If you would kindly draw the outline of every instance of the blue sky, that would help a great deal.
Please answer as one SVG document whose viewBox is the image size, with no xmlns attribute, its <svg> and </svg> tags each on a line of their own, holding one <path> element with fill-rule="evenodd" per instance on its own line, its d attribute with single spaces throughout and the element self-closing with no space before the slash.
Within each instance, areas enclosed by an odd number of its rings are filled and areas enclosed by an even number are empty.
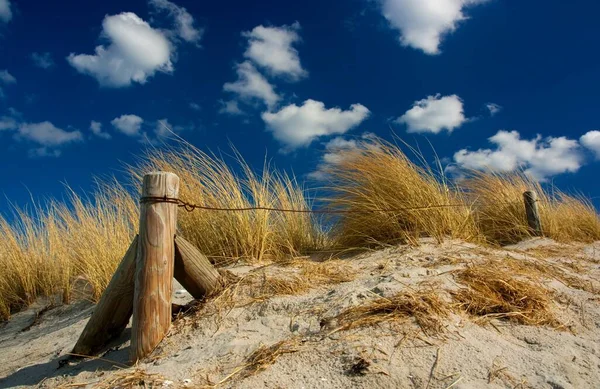
<svg viewBox="0 0 600 389">
<path fill-rule="evenodd" d="M 187 0 L 34 2 L 13 0 L 0 0 L 0 194 L 0 211 L 6 210 L 9 202 L 23 205 L 33 198 L 62 197 L 65 182 L 82 192 L 93 187 L 93 177 L 121 173 L 122 167 L 149 145 L 164 141 L 164 123 L 192 144 L 206 150 L 228 152 L 233 143 L 250 164 L 260 169 L 267 154 L 276 166 L 291 171 L 311 185 L 319 185 L 321 167 L 335 162 L 337 150 L 354 147 L 356 140 L 374 134 L 391 140 L 392 132 L 409 144 L 417 145 L 433 160 L 429 142 L 454 175 L 464 168 L 504 171 L 520 168 L 565 190 L 600 196 L 597 182 L 600 152 L 599 92 L 600 82 L 600 25 L 596 20 L 600 5 L 591 1 L 426 0 L 260 1 L 199 2 Z"/>
</svg>

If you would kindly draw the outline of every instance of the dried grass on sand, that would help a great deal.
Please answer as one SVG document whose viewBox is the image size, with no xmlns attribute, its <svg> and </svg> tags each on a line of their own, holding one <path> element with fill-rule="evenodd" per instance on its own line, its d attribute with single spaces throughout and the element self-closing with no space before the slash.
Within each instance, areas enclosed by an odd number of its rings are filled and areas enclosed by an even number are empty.
<svg viewBox="0 0 600 389">
<path fill-rule="evenodd" d="M 444 300 L 431 288 L 425 290 L 413 291 L 404 291 L 389 298 L 382 297 L 367 301 L 360 305 L 349 308 L 339 314 L 336 318 L 339 330 L 347 330 L 361 327 L 393 322 L 403 322 L 413 318 L 425 335 L 431 335 L 443 332 L 445 328 L 445 321 L 448 317 L 450 312 L 448 303 Z"/>
<path fill-rule="evenodd" d="M 551 292 L 540 283 L 533 280 L 536 275 L 528 279 L 512 275 L 508 269 L 495 261 L 489 261 L 485 263 L 469 266 L 465 269 L 456 272 L 456 279 L 466 287 L 452 293 L 460 308 L 471 315 L 481 320 L 502 319 L 521 324 L 532 325 L 546 325 L 557 328 L 562 327 L 561 323 L 553 316 L 552 307 Z"/>
</svg>

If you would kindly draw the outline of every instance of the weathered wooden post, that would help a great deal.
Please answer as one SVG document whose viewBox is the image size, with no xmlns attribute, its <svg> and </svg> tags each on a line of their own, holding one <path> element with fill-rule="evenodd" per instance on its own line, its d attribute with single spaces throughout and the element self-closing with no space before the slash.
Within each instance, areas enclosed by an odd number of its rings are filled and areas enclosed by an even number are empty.
<svg viewBox="0 0 600 389">
<path fill-rule="evenodd" d="M 541 221 L 539 215 L 538 200 L 536 192 L 532 191 L 527 191 L 523 193 L 524 199 L 526 214 L 528 225 L 531 231 L 534 236 L 543 236 Z"/>
<path fill-rule="evenodd" d="M 127 325 L 132 314 L 133 308 L 135 264 L 138 246 L 138 237 L 136 236 L 130 246 L 93 312 L 91 317 L 72 351 L 73 354 L 84 355 L 90 355 L 99 349 L 112 339 L 120 335 Z"/>
<path fill-rule="evenodd" d="M 201 299 L 215 291 L 222 286 L 222 278 L 219 272 L 199 250 L 192 244 L 180 236 L 175 236 L 175 266 L 174 275 L 178 282 L 196 299 Z"/>
<path fill-rule="evenodd" d="M 174 260 L 175 252 L 174 243 L 177 221 L 177 202 L 179 191 L 179 177 L 172 173 L 162 172 L 154 172 L 145 175 L 143 179 L 140 219 L 139 239 L 136 263 L 133 309 L 132 335 L 130 357 L 131 361 L 135 362 L 149 355 L 164 337 L 170 328 L 171 320 L 171 309 L 172 281 L 174 273 Z"/>
</svg>

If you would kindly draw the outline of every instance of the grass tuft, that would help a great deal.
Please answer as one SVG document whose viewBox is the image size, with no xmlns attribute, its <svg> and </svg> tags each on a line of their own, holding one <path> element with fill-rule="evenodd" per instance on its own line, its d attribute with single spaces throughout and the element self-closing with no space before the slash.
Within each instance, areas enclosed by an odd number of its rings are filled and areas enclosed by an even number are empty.
<svg viewBox="0 0 600 389">
<path fill-rule="evenodd" d="M 361 327 L 377 325 L 383 323 L 408 321 L 412 317 L 426 335 L 431 335 L 443 332 L 445 328 L 444 319 L 447 319 L 450 312 L 448 303 L 432 290 L 409 291 L 401 292 L 390 298 L 383 297 L 364 302 L 360 305 L 349 308 L 341 313 L 336 318 L 339 330 L 348 330 Z"/>
<path fill-rule="evenodd" d="M 515 173 L 501 174 L 477 172 L 471 172 L 470 176 L 461 183 L 465 188 L 474 202 L 474 209 L 477 221 L 477 227 L 488 242 L 503 245 L 515 243 L 533 237 L 528 227 L 523 198 L 523 193 L 528 190 L 534 190 L 538 196 L 538 204 L 541 222 L 544 235 L 558 241 L 569 241 L 592 242 L 600 239 L 600 219 L 591 201 L 581 196 L 570 196 L 552 188 L 545 190 L 540 183 L 523 173 Z"/>
<path fill-rule="evenodd" d="M 466 287 L 452 293 L 460 308 L 471 315 L 485 321 L 492 319 L 502 319 L 520 324 L 542 326 L 546 325 L 557 328 L 563 327 L 561 323 L 555 318 L 552 312 L 551 292 L 540 283 L 531 279 L 536 277 L 518 278 L 510 273 L 507 268 L 495 261 L 489 261 L 482 264 L 473 265 L 457 272 L 455 278 Z"/>
<path fill-rule="evenodd" d="M 182 142 L 176 146 L 149 152 L 137 166 L 130 169 L 134 182 L 141 182 L 142 175 L 153 170 L 172 171 L 181 178 L 180 198 L 186 202 L 220 208 L 237 208 L 260 207 L 309 210 L 310 205 L 304 191 L 294 178 L 276 171 L 266 163 L 261 174 L 254 173 L 239 154 L 235 154 L 240 173 L 235 173 L 222 158 L 207 154 L 187 143 Z M 238 259 L 254 262 L 279 259 L 301 255 L 308 251 L 321 249 L 325 243 L 326 237 L 313 215 L 305 213 L 282 213 L 264 210 L 242 211 L 209 211 L 197 210 L 190 213 L 183 211 L 179 213 L 178 222 L 182 234 L 202 252 L 218 264 L 225 264 Z"/>
<path fill-rule="evenodd" d="M 433 237 L 440 241 L 447 237 L 461 238 L 469 240 L 477 240 L 478 234 L 472 212 L 464 201 L 462 193 L 441 175 L 437 174 L 426 164 L 420 166 L 411 161 L 399 147 L 381 140 L 366 140 L 358 144 L 357 148 L 340 152 L 338 162 L 327 173 L 331 180 L 331 185 L 327 188 L 332 195 L 326 199 L 332 209 L 353 212 L 340 216 L 335 235 L 338 244 L 342 247 L 368 247 L 383 244 L 416 243 L 419 238 L 425 236 Z M 427 209 L 406 210 L 406 208 L 432 207 Z M 377 210 L 398 210 L 393 212 L 375 211 Z"/>
</svg>

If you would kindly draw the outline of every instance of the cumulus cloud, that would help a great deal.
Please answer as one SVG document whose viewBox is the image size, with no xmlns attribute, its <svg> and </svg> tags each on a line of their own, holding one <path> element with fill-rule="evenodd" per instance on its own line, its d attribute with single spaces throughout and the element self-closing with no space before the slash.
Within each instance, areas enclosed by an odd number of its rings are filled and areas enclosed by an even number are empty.
<svg viewBox="0 0 600 389">
<path fill-rule="evenodd" d="M 126 114 L 112 120 L 111 123 L 115 128 L 126 135 L 131 136 L 136 136 L 140 135 L 141 126 L 143 122 L 142 118 L 136 115 Z"/>
<path fill-rule="evenodd" d="M 496 147 L 492 149 L 480 149 L 476 151 L 470 151 L 466 149 L 460 150 L 454 154 L 454 162 L 463 169 L 486 170 L 498 172 L 508 172 L 521 169 L 535 178 L 542 181 L 549 177 L 566 172 L 576 172 L 582 166 L 584 158 L 578 142 L 564 137 L 543 137 L 539 135 L 531 140 L 521 139 L 519 132 L 515 131 L 500 131 L 488 139 Z"/>
<path fill-rule="evenodd" d="M 0 22 L 8 23 L 12 18 L 13 16 L 11 8 L 11 4 L 9 0 L 0 0 Z"/>
<path fill-rule="evenodd" d="M 54 66 L 54 62 L 50 53 L 48 52 L 40 53 L 34 52 L 31 54 L 31 58 L 35 66 L 45 69 L 47 69 L 53 66 Z"/>
<path fill-rule="evenodd" d="M 16 82 L 16 78 L 10 74 L 7 70 L 0 70 L 0 98 L 4 98 L 5 94 L 3 89 L 3 85 L 15 84 Z"/>
<path fill-rule="evenodd" d="M 203 30 L 194 26 L 195 21 L 192 15 L 183 7 L 181 7 L 167 0 L 149 0 L 149 4 L 158 11 L 166 12 L 174 20 L 175 26 L 175 32 L 177 36 L 187 42 L 196 44 L 198 45 L 203 34 Z"/>
<path fill-rule="evenodd" d="M 0 116 L 0 131 L 5 130 L 13 130 L 17 128 L 18 127 L 18 123 L 15 119 L 15 118 L 8 116 Z"/>
<path fill-rule="evenodd" d="M 307 76 L 308 72 L 302 68 L 298 52 L 292 45 L 302 40 L 298 33 L 301 25 L 297 22 L 290 26 L 272 27 L 257 26 L 252 31 L 244 32 L 243 36 L 248 38 L 248 48 L 243 55 L 273 75 L 280 76 L 287 76 L 289 80 L 295 81 Z"/>
<path fill-rule="evenodd" d="M 19 141 L 35 144 L 35 148 L 28 151 L 30 157 L 56 157 L 60 155 L 62 147 L 72 143 L 83 141 L 83 135 L 79 130 L 68 131 L 57 127 L 52 123 L 47 121 L 36 123 L 29 123 L 24 121 L 21 113 L 17 111 L 13 108 L 9 108 L 7 115 L 0 116 L 0 131 L 11 131 L 13 134 L 13 138 Z"/>
<path fill-rule="evenodd" d="M 107 46 L 101 45 L 96 47 L 94 55 L 71 53 L 67 58 L 69 63 L 79 72 L 96 78 L 100 85 L 108 87 L 123 87 L 135 82 L 143 84 L 157 72 L 169 73 L 173 71 L 171 59 L 174 49 L 164 33 L 153 28 L 146 22 L 133 13 L 128 12 L 104 17 L 102 37 L 109 41 Z"/>
<path fill-rule="evenodd" d="M 309 173 L 307 177 L 311 179 L 322 181 L 326 180 L 328 175 L 327 173 L 329 169 L 338 164 L 343 160 L 343 152 L 352 150 L 357 148 L 357 144 L 356 140 L 348 140 L 341 137 L 336 137 L 325 144 L 325 151 L 315 171 Z"/>
<path fill-rule="evenodd" d="M 0 73 L 0 83 L 5 84 L 12 84 L 16 83 L 16 78 L 10 74 L 7 70 L 1 70 Z"/>
<path fill-rule="evenodd" d="M 369 110 L 361 104 L 353 104 L 348 111 L 337 108 L 326 109 L 324 103 L 308 99 L 301 107 L 293 104 L 284 107 L 277 112 L 266 112 L 261 115 L 266 124 L 267 128 L 279 142 L 283 143 L 287 150 L 308 146 L 314 140 L 319 137 L 343 134 L 362 123 L 370 114 Z"/>
<path fill-rule="evenodd" d="M 595 130 L 585 133 L 580 139 L 581 144 L 588 149 L 595 153 L 596 159 L 600 159 L 600 131 Z"/>
<path fill-rule="evenodd" d="M 391 26 L 400 31 L 400 41 L 402 45 L 421 50 L 427 54 L 434 55 L 440 53 L 439 46 L 444 36 L 456 30 L 459 23 L 467 18 L 464 13 L 464 9 L 477 4 L 484 3 L 488 0 L 380 0 L 384 17 L 388 20 Z"/>
<path fill-rule="evenodd" d="M 497 104 L 493 103 L 486 103 L 485 106 L 488 111 L 489 111 L 490 115 L 490 116 L 494 116 L 498 113 L 503 109 L 503 107 Z"/>
<path fill-rule="evenodd" d="M 251 62 L 247 61 L 236 65 L 236 72 L 238 76 L 238 80 L 232 83 L 228 83 L 224 84 L 223 89 L 228 92 L 235 93 L 242 99 L 249 102 L 256 100 L 262 101 L 270 109 L 275 106 L 280 99 L 280 97 L 274 90 L 274 88 L 264 76 L 260 73 L 257 70 Z"/>
<path fill-rule="evenodd" d="M 78 142 L 83 140 L 83 134 L 79 131 L 66 131 L 57 127 L 50 122 L 46 121 L 38 123 L 23 123 L 18 126 L 15 138 L 21 140 L 26 140 L 34 143 L 40 146 L 29 151 L 29 156 L 34 157 L 58 157 L 61 153 L 61 147 L 70 143 Z"/>
<path fill-rule="evenodd" d="M 238 101 L 234 100 L 225 101 L 221 100 L 220 99 L 221 108 L 219 109 L 219 113 L 224 114 L 232 115 L 233 116 L 244 115 L 245 113 L 239 106 L 239 105 Z"/>
<path fill-rule="evenodd" d="M 189 104 L 190 108 L 196 111 L 200 111 L 201 110 L 201 106 L 198 104 L 194 102 L 190 102 Z"/>
<path fill-rule="evenodd" d="M 101 138 L 106 139 L 111 139 L 111 135 L 109 133 L 102 131 L 102 123 L 95 121 L 92 120 L 90 124 L 90 131 L 95 135 Z"/>
<path fill-rule="evenodd" d="M 412 133 L 430 133 L 437 134 L 445 129 L 450 132 L 459 127 L 467 120 L 464 113 L 462 100 L 456 95 L 444 96 L 438 94 L 415 102 L 412 108 L 407 111 L 394 122 L 407 125 L 407 132 Z"/>
</svg>

